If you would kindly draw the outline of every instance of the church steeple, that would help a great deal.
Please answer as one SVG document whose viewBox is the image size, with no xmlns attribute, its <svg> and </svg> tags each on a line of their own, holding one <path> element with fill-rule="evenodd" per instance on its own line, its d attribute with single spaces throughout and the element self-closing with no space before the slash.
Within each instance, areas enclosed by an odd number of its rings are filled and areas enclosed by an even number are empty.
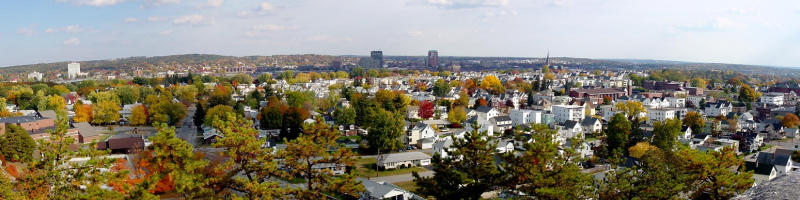
<svg viewBox="0 0 800 200">
<path fill-rule="evenodd" d="M 545 66 L 549 66 L 548 67 L 550 66 L 549 57 L 550 52 L 548 48 L 548 50 L 546 58 Z"/>
</svg>

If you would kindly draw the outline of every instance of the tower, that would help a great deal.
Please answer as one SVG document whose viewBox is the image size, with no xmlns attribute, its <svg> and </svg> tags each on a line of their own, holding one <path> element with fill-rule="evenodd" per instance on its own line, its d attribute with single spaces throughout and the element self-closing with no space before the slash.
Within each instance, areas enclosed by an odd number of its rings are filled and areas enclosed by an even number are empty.
<svg viewBox="0 0 800 200">
<path fill-rule="evenodd" d="M 383 67 L 384 64 L 383 55 L 382 51 L 378 50 L 379 51 L 371 51 L 370 54 L 370 58 L 372 59 L 372 63 L 374 65 L 369 67 L 379 68 Z"/>
<path fill-rule="evenodd" d="M 429 50 L 426 62 L 426 66 L 430 68 L 439 67 L 438 51 L 436 50 Z"/>
</svg>

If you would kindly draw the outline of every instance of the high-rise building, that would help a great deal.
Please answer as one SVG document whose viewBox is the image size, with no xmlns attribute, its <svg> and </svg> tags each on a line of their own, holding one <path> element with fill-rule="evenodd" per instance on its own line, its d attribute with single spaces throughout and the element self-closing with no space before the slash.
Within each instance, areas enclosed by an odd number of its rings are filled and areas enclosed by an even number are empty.
<svg viewBox="0 0 800 200">
<path fill-rule="evenodd" d="M 438 52 L 437 50 L 429 50 L 426 62 L 426 66 L 431 68 L 438 67 L 439 67 L 439 63 Z"/>
<path fill-rule="evenodd" d="M 373 62 L 372 64 L 375 65 L 370 67 L 378 68 L 383 67 L 384 64 L 383 55 L 382 51 L 371 51 L 370 56 Z"/>
<path fill-rule="evenodd" d="M 81 74 L 80 69 L 80 64 L 78 63 L 73 62 L 68 64 L 68 77 L 69 79 L 73 79 L 77 77 Z"/>
</svg>

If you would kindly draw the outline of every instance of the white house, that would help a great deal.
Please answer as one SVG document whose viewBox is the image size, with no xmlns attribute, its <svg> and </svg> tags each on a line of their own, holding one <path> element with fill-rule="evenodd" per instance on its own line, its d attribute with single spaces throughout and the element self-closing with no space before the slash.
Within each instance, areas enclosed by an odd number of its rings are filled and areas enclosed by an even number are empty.
<svg viewBox="0 0 800 200">
<path fill-rule="evenodd" d="M 365 199 L 363 200 L 372 199 L 379 199 L 402 200 L 410 200 L 425 199 L 420 197 L 413 193 L 393 184 L 382 181 L 378 181 L 378 182 L 363 178 L 360 177 L 355 179 L 360 182 L 364 187 L 365 191 L 359 199 Z"/>
<path fill-rule="evenodd" d="M 784 103 L 784 95 L 781 93 L 769 93 L 762 95 L 760 98 L 761 102 L 768 105 L 782 106 Z"/>
<path fill-rule="evenodd" d="M 446 158 L 449 157 L 447 151 L 451 151 L 454 149 L 451 147 L 453 144 L 453 140 L 451 137 L 447 137 L 442 140 L 440 140 L 433 144 L 433 154 L 439 154 L 442 158 Z"/>
<path fill-rule="evenodd" d="M 731 103 L 727 102 L 719 102 L 715 103 L 706 103 L 704 110 L 707 116 L 712 117 L 721 116 L 725 116 L 730 112 L 732 111 L 733 107 Z"/>
<path fill-rule="evenodd" d="M 667 119 L 672 119 L 676 118 L 676 110 L 667 108 L 665 109 L 649 109 L 647 114 L 648 120 L 648 124 L 653 124 L 658 121 L 663 121 Z"/>
<path fill-rule="evenodd" d="M 537 124 L 541 123 L 541 116 L 542 112 L 541 111 L 537 111 L 522 109 L 514 109 L 510 111 L 510 116 L 512 121 L 512 125 L 514 126 L 523 125 L 527 125 L 532 123 L 536 123 Z"/>
<path fill-rule="evenodd" d="M 581 120 L 585 117 L 584 108 L 583 106 L 571 105 L 553 105 L 552 108 L 554 116 L 556 122 L 561 123 L 563 123 L 570 120 L 576 121 L 580 121 Z"/>
<path fill-rule="evenodd" d="M 584 132 L 588 134 L 589 134 L 602 131 L 602 123 L 599 119 L 592 117 L 588 117 L 581 121 L 581 125 Z"/>
<path fill-rule="evenodd" d="M 377 159 L 377 166 L 386 169 L 394 169 L 400 167 L 426 166 L 430 165 L 431 156 L 421 152 L 415 151 L 417 152 L 405 152 L 397 153 L 382 155 Z"/>
<path fill-rule="evenodd" d="M 431 138 L 435 136 L 435 132 L 432 127 L 431 125 L 420 122 L 416 122 L 411 128 L 408 134 L 408 144 L 411 145 L 418 145 L 420 140 L 421 140 L 425 138 Z"/>
</svg>

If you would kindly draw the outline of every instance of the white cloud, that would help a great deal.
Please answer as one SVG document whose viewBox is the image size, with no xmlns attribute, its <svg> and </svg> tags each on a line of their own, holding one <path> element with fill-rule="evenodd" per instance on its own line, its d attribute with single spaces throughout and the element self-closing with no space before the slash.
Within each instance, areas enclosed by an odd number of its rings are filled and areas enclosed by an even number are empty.
<svg viewBox="0 0 800 200">
<path fill-rule="evenodd" d="M 178 25 L 192 25 L 209 24 L 213 23 L 212 20 L 202 15 L 196 14 L 192 14 L 194 15 L 187 15 L 178 17 L 173 20 L 173 24 Z"/>
<path fill-rule="evenodd" d="M 65 40 L 63 43 L 63 44 L 68 45 L 76 45 L 80 44 L 80 40 L 77 38 L 70 38 L 72 39 Z"/>
<path fill-rule="evenodd" d="M 407 34 L 408 36 L 413 37 L 419 37 L 424 36 L 424 32 L 417 30 L 412 30 L 414 31 L 409 31 Z"/>
<path fill-rule="evenodd" d="M 702 24 L 691 24 L 679 26 L 673 26 L 667 28 L 667 32 L 673 33 L 679 30 L 681 31 L 692 32 L 715 31 L 721 31 L 734 29 L 738 29 L 747 28 L 746 24 L 741 23 L 727 18 L 716 18 Z"/>
<path fill-rule="evenodd" d="M 62 2 L 66 2 L 75 4 L 79 5 L 98 6 L 108 6 L 117 4 L 125 2 L 125 0 L 58 0 L 56 1 Z"/>
<path fill-rule="evenodd" d="M 308 40 L 316 42 L 329 42 L 333 43 L 338 42 L 347 42 L 352 41 L 352 38 L 346 37 L 335 37 L 327 35 L 317 35 L 315 36 L 309 37 Z"/>
<path fill-rule="evenodd" d="M 221 6 L 224 1 L 225 0 L 208 0 L 207 3 L 208 6 L 213 7 L 217 7 Z"/>
<path fill-rule="evenodd" d="M 275 10 L 275 6 L 267 2 L 263 2 L 258 5 L 258 6 L 251 10 L 247 10 L 241 11 L 237 13 L 238 16 L 243 17 L 254 15 L 265 15 L 270 13 L 274 11 Z"/>
<path fill-rule="evenodd" d="M 129 23 L 133 23 L 138 22 L 138 19 L 137 18 L 129 17 L 130 18 L 126 18 L 125 17 L 124 22 Z"/>
<path fill-rule="evenodd" d="M 283 25 L 269 24 L 264 24 L 260 25 L 257 25 L 253 26 L 247 31 L 245 31 L 245 35 L 250 36 L 256 36 L 260 34 L 260 33 L 269 32 L 273 32 L 298 29 L 296 28 L 298 27 L 288 27 Z"/>
<path fill-rule="evenodd" d="M 735 8 L 728 8 L 727 11 L 728 12 L 733 14 L 742 15 L 750 14 L 751 12 L 751 11 L 747 9 Z"/>
<path fill-rule="evenodd" d="M 173 33 L 173 30 L 165 30 L 158 33 L 161 35 L 169 35 Z"/>
<path fill-rule="evenodd" d="M 156 22 L 161 20 L 161 18 L 157 16 L 151 16 L 147 18 L 147 21 L 152 22 Z"/>
<path fill-rule="evenodd" d="M 49 28 L 44 31 L 47 33 L 55 33 L 60 32 L 73 33 L 77 33 L 82 32 L 85 30 L 78 25 L 68 25 L 68 26 L 60 28 Z"/>
<path fill-rule="evenodd" d="M 493 7 L 504 6 L 508 5 L 509 0 L 427 0 L 428 4 L 442 8 L 453 9 L 471 8 L 482 7 Z"/>
<path fill-rule="evenodd" d="M 29 26 L 31 27 L 27 27 L 19 28 L 16 33 L 27 36 L 31 36 L 39 33 L 38 32 L 33 26 Z"/>
<path fill-rule="evenodd" d="M 181 0 L 144 0 L 143 3 L 142 7 L 156 7 L 171 4 L 177 4 L 181 3 Z"/>
</svg>

